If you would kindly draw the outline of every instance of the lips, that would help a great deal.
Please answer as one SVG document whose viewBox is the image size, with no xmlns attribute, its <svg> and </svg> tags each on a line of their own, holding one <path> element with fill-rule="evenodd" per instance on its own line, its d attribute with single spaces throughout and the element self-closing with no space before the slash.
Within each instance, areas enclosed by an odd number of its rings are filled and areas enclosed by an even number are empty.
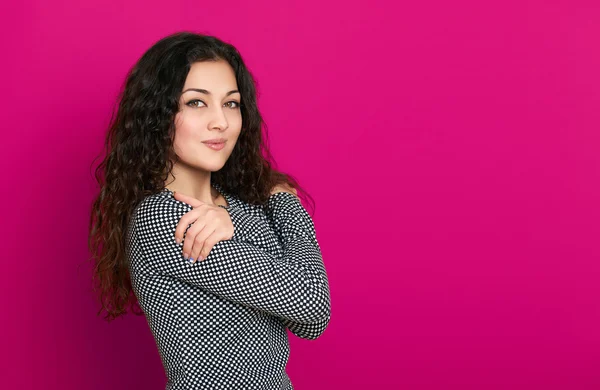
<svg viewBox="0 0 600 390">
<path fill-rule="evenodd" d="M 214 139 L 203 141 L 202 142 L 202 143 L 209 144 L 222 144 L 226 142 L 226 140 L 222 138 L 218 138 L 220 139 Z"/>
<path fill-rule="evenodd" d="M 209 140 L 211 141 L 203 141 L 204 144 L 211 149 L 216 150 L 221 150 L 224 148 L 225 144 L 225 142 L 216 142 L 213 140 Z"/>
</svg>

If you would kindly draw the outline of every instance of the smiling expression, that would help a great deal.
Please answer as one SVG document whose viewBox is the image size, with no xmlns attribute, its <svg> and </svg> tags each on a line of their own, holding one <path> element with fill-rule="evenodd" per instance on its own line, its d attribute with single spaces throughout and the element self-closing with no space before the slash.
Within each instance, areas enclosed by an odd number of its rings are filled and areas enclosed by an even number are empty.
<svg viewBox="0 0 600 390">
<path fill-rule="evenodd" d="M 221 169 L 231 154 L 241 131 L 242 123 L 242 117 L 240 107 L 241 98 L 233 69 L 225 60 L 196 62 L 192 65 L 186 79 L 180 100 L 180 109 L 175 118 L 175 128 L 174 149 L 179 158 L 180 162 L 196 169 L 213 172 Z"/>
</svg>

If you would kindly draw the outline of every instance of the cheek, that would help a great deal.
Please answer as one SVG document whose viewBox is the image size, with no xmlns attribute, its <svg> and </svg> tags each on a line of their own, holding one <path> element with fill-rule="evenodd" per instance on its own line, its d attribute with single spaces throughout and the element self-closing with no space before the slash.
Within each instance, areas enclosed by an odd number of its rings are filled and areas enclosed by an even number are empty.
<svg viewBox="0 0 600 390">
<path fill-rule="evenodd" d="M 228 113 L 227 118 L 228 121 L 230 126 L 235 125 L 241 124 L 242 120 L 242 116 L 241 111 L 240 109 L 236 110 L 231 110 L 225 111 Z"/>
<path fill-rule="evenodd" d="M 194 123 L 193 116 L 189 116 L 178 114 L 175 120 L 175 142 L 181 147 L 187 145 L 189 145 L 189 141 L 191 141 L 197 137 L 197 131 L 196 131 L 198 124 Z"/>
<path fill-rule="evenodd" d="M 234 134 L 239 135 L 240 132 L 242 127 L 242 117 L 240 112 L 239 114 L 235 115 L 231 115 L 228 119 L 229 129 L 230 133 Z"/>
</svg>

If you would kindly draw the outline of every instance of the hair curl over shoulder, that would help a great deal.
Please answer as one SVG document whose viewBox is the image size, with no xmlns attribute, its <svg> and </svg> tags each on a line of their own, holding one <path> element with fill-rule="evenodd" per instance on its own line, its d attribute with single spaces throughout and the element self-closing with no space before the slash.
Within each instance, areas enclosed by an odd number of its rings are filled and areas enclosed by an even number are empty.
<svg viewBox="0 0 600 390">
<path fill-rule="evenodd" d="M 95 178 L 100 186 L 100 192 L 94 200 L 90 219 L 88 243 L 94 266 L 94 287 L 101 305 L 99 315 L 104 311 L 106 320 L 110 321 L 130 311 L 135 314 L 143 314 L 133 293 L 127 263 L 125 241 L 129 221 L 135 208 L 145 197 L 163 190 L 176 158 L 173 148 L 175 127 L 174 121 L 184 83 L 193 63 L 203 61 L 226 60 L 233 68 L 241 96 L 242 129 L 234 149 L 222 169 L 211 174 L 211 181 L 218 184 L 227 192 L 250 204 L 265 204 L 273 187 L 279 184 L 287 184 L 297 189 L 301 198 L 309 199 L 314 213 L 314 202 L 292 176 L 278 171 L 269 150 L 266 127 L 257 106 L 255 81 L 235 47 L 212 36 L 181 31 L 161 39 L 145 52 L 128 74 L 118 100 L 118 106 L 111 119 L 105 142 L 105 156 L 95 170 Z"/>
</svg>

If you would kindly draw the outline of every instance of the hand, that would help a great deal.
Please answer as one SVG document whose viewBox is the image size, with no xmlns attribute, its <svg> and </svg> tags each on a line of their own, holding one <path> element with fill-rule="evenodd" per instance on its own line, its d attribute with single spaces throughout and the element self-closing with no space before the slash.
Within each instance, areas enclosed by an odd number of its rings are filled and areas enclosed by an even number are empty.
<svg viewBox="0 0 600 390">
<path fill-rule="evenodd" d="M 291 193 L 296 196 L 297 196 L 297 190 L 289 185 L 287 184 L 279 184 L 274 186 L 271 190 L 270 194 L 272 195 L 278 192 L 286 192 Z"/>
<path fill-rule="evenodd" d="M 184 215 L 180 220 L 175 231 L 175 238 L 178 243 L 183 242 L 183 253 L 184 257 L 194 263 L 198 260 L 203 261 L 208 255 L 215 244 L 222 240 L 227 240 L 232 238 L 234 231 L 234 227 L 230 217 L 228 211 L 218 206 L 210 205 L 192 197 L 184 195 L 179 192 L 175 192 L 174 197 L 177 200 L 188 204 L 194 208 Z M 185 232 L 186 228 L 191 224 L 193 225 Z M 185 233 L 185 239 L 182 238 Z"/>
</svg>

